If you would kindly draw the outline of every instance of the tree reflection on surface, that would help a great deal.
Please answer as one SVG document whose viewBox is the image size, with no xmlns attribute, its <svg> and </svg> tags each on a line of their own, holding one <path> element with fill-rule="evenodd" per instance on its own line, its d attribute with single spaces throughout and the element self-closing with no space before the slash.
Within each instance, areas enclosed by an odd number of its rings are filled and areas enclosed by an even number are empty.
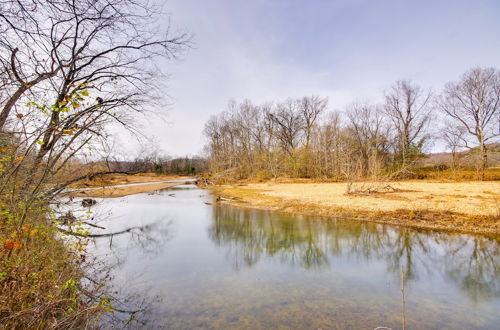
<svg viewBox="0 0 500 330">
<path fill-rule="evenodd" d="M 209 229 L 209 237 L 216 245 L 224 250 L 236 269 L 255 266 L 262 257 L 269 257 L 291 265 L 318 271 L 325 268 L 329 268 L 332 261 L 339 258 L 348 258 L 360 261 L 385 260 L 387 271 L 398 277 L 403 266 L 407 282 L 417 281 L 421 274 L 431 275 L 435 273 L 442 273 L 463 292 L 475 302 L 489 300 L 495 297 L 500 297 L 499 244 L 498 240 L 485 237 L 424 231 L 403 227 L 397 227 L 378 224 L 340 220 L 329 220 L 283 214 L 224 206 L 214 206 L 213 211 L 213 223 Z"/>
</svg>

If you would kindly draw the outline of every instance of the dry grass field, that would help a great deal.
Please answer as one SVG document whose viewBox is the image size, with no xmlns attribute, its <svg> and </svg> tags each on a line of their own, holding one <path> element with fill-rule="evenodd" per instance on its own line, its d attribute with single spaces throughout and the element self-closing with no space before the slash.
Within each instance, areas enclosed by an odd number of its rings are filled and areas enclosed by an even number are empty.
<svg viewBox="0 0 500 330">
<path fill-rule="evenodd" d="M 496 215 L 500 206 L 500 182 L 474 182 L 440 183 L 415 181 L 417 182 L 393 182 L 389 184 L 367 183 L 354 183 L 352 189 L 363 189 L 372 187 L 377 190 L 377 184 L 381 191 L 373 193 L 346 194 L 348 183 L 300 184 L 250 184 L 245 188 L 260 190 L 264 194 L 289 200 L 297 200 L 329 206 L 348 207 L 358 210 L 375 211 L 388 211 L 400 209 L 416 210 L 449 211 L 472 215 Z"/>
<path fill-rule="evenodd" d="M 353 183 L 350 190 L 354 193 L 347 194 L 349 183 L 261 183 L 242 185 L 227 185 L 214 188 L 215 193 L 227 198 L 232 198 L 234 203 L 255 208 L 278 210 L 296 213 L 346 217 L 379 222 L 406 225 L 422 228 L 431 228 L 454 231 L 500 235 L 500 182 L 464 182 L 446 183 L 419 181 L 405 181 L 386 183 Z"/>
</svg>

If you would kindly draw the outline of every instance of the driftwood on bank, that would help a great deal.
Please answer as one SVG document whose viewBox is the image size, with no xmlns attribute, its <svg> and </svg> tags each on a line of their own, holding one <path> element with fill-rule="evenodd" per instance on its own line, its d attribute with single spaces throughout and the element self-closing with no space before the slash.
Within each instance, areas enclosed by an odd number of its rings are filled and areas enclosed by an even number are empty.
<svg viewBox="0 0 500 330">
<path fill-rule="evenodd" d="M 218 196 L 216 200 L 217 201 L 225 201 L 229 202 L 233 201 L 238 200 L 238 197 L 227 198 L 221 197 L 223 196 Z"/>
</svg>

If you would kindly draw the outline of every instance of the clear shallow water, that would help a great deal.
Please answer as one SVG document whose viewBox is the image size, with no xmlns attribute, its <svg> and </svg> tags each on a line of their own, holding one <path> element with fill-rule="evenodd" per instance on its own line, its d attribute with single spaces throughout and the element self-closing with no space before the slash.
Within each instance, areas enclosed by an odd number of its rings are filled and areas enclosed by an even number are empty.
<svg viewBox="0 0 500 330">
<path fill-rule="evenodd" d="M 245 209 L 224 205 L 206 205 L 213 200 L 208 191 L 189 186 L 181 186 L 157 192 L 112 199 L 98 199 L 99 204 L 91 209 L 107 232 L 119 231 L 132 227 L 142 227 L 137 230 L 112 237 L 96 238 L 92 250 L 96 255 L 105 256 L 110 262 L 121 261 L 113 270 L 113 283 L 117 289 L 138 294 L 136 298 L 152 301 L 149 322 L 143 328 L 171 328 L 178 329 L 211 328 L 215 329 L 230 328 L 259 329 L 279 328 L 316 329 L 373 329 L 379 326 L 402 329 L 401 268 L 406 273 L 405 308 L 407 329 L 500 329 L 500 241 L 483 237 L 432 232 L 378 224 L 288 215 L 279 213 Z"/>
</svg>

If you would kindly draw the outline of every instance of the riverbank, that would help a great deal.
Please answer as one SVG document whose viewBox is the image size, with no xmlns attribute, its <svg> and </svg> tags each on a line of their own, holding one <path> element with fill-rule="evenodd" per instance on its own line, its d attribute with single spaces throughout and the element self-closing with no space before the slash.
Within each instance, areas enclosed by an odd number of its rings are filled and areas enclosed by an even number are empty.
<svg viewBox="0 0 500 330">
<path fill-rule="evenodd" d="M 139 173 L 130 175 L 124 174 L 109 174 L 95 177 L 91 179 L 87 179 L 73 184 L 68 187 L 73 188 L 95 188 L 109 186 L 128 184 L 145 183 L 155 182 L 162 181 L 168 181 L 190 179 L 192 177 L 184 176 L 168 175 L 152 173 Z"/>
<path fill-rule="evenodd" d="M 184 180 L 190 180 L 194 178 L 183 176 L 159 175 L 152 173 L 140 173 L 142 174 L 130 175 L 118 174 L 103 176 L 105 177 L 92 180 L 87 180 L 71 187 L 77 190 L 74 190 L 67 193 L 68 196 L 77 197 L 90 197 L 109 198 L 122 197 L 134 194 L 150 192 L 157 190 L 169 188 L 184 183 Z M 170 182 L 172 181 L 180 181 L 178 182 Z M 80 190 L 77 188 L 85 188 Z"/>
<path fill-rule="evenodd" d="M 481 234 L 500 237 L 500 182 L 465 182 L 449 183 L 413 181 L 379 183 L 355 183 L 350 186 L 350 194 L 346 193 L 349 189 L 349 183 L 264 183 L 240 185 L 221 185 L 213 188 L 215 194 L 223 197 L 223 202 L 248 207 L 302 214 L 309 214 L 321 216 L 353 218 L 359 220 L 409 226 L 417 228 Z"/>
<path fill-rule="evenodd" d="M 169 188 L 184 183 L 182 182 L 178 182 L 174 183 L 170 182 L 164 183 L 152 183 L 140 184 L 131 186 L 117 187 L 110 187 L 100 188 L 89 190 L 78 190 L 72 191 L 67 193 L 68 196 L 77 197 L 90 197 L 107 198 L 111 198 L 122 197 L 135 194 L 151 192 L 157 190 Z"/>
</svg>

